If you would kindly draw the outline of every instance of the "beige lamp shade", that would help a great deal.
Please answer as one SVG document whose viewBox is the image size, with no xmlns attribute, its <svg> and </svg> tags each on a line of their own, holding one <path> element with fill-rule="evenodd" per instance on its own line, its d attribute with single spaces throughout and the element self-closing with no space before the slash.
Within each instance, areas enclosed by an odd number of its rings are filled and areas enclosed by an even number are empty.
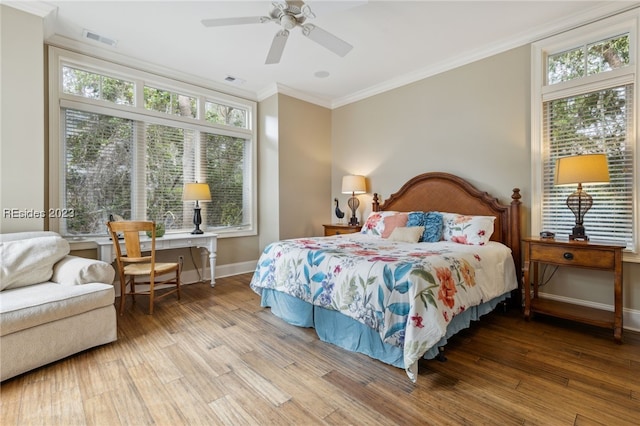
<svg viewBox="0 0 640 426">
<path fill-rule="evenodd" d="M 610 179 L 606 154 L 586 154 L 559 158 L 556 162 L 555 179 L 555 185 L 561 185 L 595 183 L 608 183 Z"/>
<path fill-rule="evenodd" d="M 209 185 L 205 183 L 185 183 L 183 190 L 183 201 L 211 201 L 211 195 Z"/>
<path fill-rule="evenodd" d="M 343 177 L 342 182 L 342 194 L 362 194 L 366 193 L 366 186 L 365 177 L 360 175 L 348 175 Z"/>
</svg>

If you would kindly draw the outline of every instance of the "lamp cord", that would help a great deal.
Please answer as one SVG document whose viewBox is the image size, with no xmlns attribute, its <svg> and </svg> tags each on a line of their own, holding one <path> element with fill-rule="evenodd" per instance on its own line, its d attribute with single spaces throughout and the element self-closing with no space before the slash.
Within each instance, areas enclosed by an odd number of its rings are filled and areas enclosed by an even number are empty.
<svg viewBox="0 0 640 426">
<path fill-rule="evenodd" d="M 198 275 L 199 281 L 197 282 L 203 282 L 202 274 L 201 274 L 200 270 L 195 262 L 195 259 L 193 253 L 193 247 L 189 247 L 190 258 L 191 258 L 192 263 L 195 268 Z"/>
<path fill-rule="evenodd" d="M 548 284 L 559 268 L 559 266 L 555 266 L 553 270 L 547 279 L 545 281 L 544 277 L 546 274 L 548 265 L 546 263 L 543 267 L 541 277 L 541 283 L 538 284 L 538 288 L 543 287 L 547 284 Z"/>
</svg>

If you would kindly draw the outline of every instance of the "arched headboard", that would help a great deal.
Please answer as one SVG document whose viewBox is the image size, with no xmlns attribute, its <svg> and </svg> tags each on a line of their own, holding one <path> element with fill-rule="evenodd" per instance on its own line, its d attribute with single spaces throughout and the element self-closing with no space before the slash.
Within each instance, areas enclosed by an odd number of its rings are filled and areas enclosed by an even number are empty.
<svg viewBox="0 0 640 426">
<path fill-rule="evenodd" d="M 486 192 L 481 191 L 462 178 L 448 173 L 440 172 L 430 172 L 413 177 L 381 204 L 377 193 L 374 193 L 372 211 L 439 211 L 472 215 L 495 216 L 494 231 L 491 240 L 500 242 L 511 248 L 520 285 L 521 270 L 520 231 L 520 188 L 513 188 L 511 204 L 501 204 L 497 198 L 491 196 Z"/>
</svg>

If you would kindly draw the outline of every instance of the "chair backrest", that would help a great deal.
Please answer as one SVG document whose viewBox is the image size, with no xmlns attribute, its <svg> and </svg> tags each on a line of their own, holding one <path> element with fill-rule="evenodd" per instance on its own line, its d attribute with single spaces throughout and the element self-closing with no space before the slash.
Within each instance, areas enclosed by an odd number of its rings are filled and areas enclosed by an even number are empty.
<svg viewBox="0 0 640 426">
<path fill-rule="evenodd" d="M 117 260 L 131 263 L 138 262 L 148 262 L 155 263 L 155 223 L 150 221 L 112 221 L 107 223 L 107 227 L 115 246 Z M 151 243 L 150 256 L 142 256 L 142 250 L 140 244 L 140 232 L 149 232 L 151 235 Z M 124 237 L 126 252 L 126 256 L 123 257 L 118 238 L 118 233 L 122 233 Z"/>
</svg>

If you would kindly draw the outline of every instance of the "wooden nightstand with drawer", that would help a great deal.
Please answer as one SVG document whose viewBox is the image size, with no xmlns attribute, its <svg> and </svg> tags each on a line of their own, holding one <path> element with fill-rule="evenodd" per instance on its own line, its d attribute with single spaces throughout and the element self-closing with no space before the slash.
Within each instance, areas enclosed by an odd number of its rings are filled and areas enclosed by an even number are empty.
<svg viewBox="0 0 640 426">
<path fill-rule="evenodd" d="M 621 343 L 622 337 L 622 300 L 623 296 L 622 259 L 622 252 L 625 246 L 619 244 L 584 241 L 565 241 L 532 237 L 524 239 L 524 276 L 525 308 L 524 315 L 526 319 L 530 319 L 534 312 L 563 318 L 602 327 L 613 329 L 615 342 Z M 539 279 L 539 264 L 546 264 L 558 266 L 568 266 L 589 269 L 612 271 L 614 280 L 613 290 L 614 296 L 614 312 L 607 311 L 538 297 Z M 533 270 L 533 292 L 531 292 L 531 281 L 530 274 Z"/>
<path fill-rule="evenodd" d="M 324 235 L 327 236 L 356 233 L 360 232 L 362 227 L 361 225 L 336 224 L 323 224 L 324 230 Z"/>
</svg>

